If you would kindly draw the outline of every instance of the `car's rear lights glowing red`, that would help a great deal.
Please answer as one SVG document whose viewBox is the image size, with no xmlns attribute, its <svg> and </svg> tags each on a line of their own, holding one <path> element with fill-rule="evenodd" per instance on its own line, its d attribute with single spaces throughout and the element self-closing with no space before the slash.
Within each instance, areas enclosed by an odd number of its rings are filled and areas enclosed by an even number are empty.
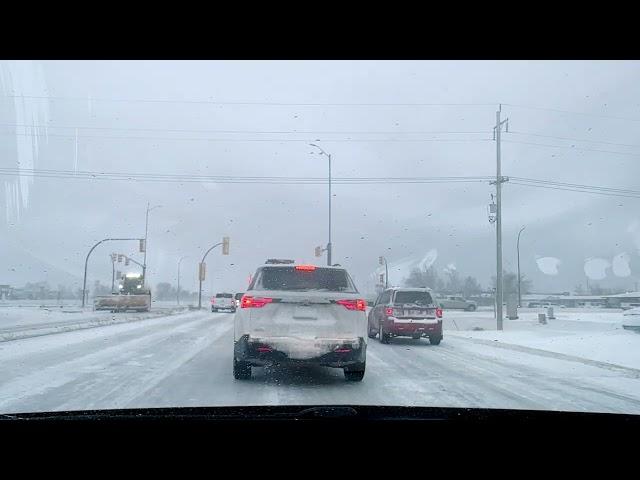
<svg viewBox="0 0 640 480">
<path fill-rule="evenodd" d="M 265 353 L 272 352 L 273 350 L 270 346 L 266 345 L 261 345 L 257 347 L 257 351 L 260 353 Z"/>
<path fill-rule="evenodd" d="M 273 300 L 272 298 L 260 297 L 256 297 L 244 295 L 241 300 L 241 308 L 259 308 L 263 307 L 267 304 L 272 302 Z"/>
<path fill-rule="evenodd" d="M 385 310 L 385 314 L 388 316 L 393 316 L 394 314 L 394 309 L 391 307 L 386 307 Z"/>
<path fill-rule="evenodd" d="M 336 303 L 343 306 L 349 310 L 366 311 L 366 302 L 360 298 L 355 300 L 337 300 Z"/>
<path fill-rule="evenodd" d="M 295 268 L 296 270 L 301 271 L 315 271 L 317 267 L 314 265 L 296 265 Z"/>
<path fill-rule="evenodd" d="M 349 348 L 339 348 L 335 350 L 335 352 L 340 353 L 347 353 L 351 351 L 351 349 Z"/>
<path fill-rule="evenodd" d="M 438 318 L 442 318 L 443 316 L 443 310 L 440 308 L 436 308 L 436 312 L 435 310 L 436 316 Z"/>
</svg>

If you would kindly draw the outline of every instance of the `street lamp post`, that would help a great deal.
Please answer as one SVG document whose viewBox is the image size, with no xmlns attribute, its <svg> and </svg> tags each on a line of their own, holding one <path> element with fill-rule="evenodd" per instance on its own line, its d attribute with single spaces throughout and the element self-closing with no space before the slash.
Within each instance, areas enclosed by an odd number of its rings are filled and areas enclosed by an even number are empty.
<svg viewBox="0 0 640 480">
<path fill-rule="evenodd" d="M 388 289 L 388 267 L 386 258 L 384 256 L 380 256 L 379 258 L 379 262 L 381 266 L 383 262 L 384 263 L 385 269 L 385 289 Z"/>
<path fill-rule="evenodd" d="M 144 254 L 143 267 L 143 280 L 145 285 L 147 284 L 146 277 L 146 265 L 147 265 L 146 261 L 148 246 L 147 237 L 148 239 L 148 224 L 149 212 L 154 209 L 162 207 L 162 205 L 156 205 L 150 208 L 148 201 L 146 213 L 145 228 Z"/>
<path fill-rule="evenodd" d="M 177 269 L 177 304 L 179 307 L 180 303 L 180 265 L 183 259 L 188 258 L 189 257 L 185 256 L 184 256 L 179 259 Z"/>
<path fill-rule="evenodd" d="M 526 227 L 523 226 L 520 230 L 518 234 L 517 241 L 517 259 L 518 281 L 518 307 L 521 307 L 521 284 L 520 263 L 520 255 L 519 250 L 520 236 L 522 232 Z"/>
<path fill-rule="evenodd" d="M 320 147 L 314 144 L 309 145 L 319 149 L 321 153 L 319 154 L 327 156 L 328 160 L 328 192 L 329 196 L 328 209 L 328 233 L 327 256 L 327 265 L 332 266 L 332 252 L 331 231 L 331 227 L 332 219 L 331 215 L 332 199 L 332 187 L 331 164 L 331 155 L 327 153 Z"/>
<path fill-rule="evenodd" d="M 201 309 L 201 303 L 202 283 L 202 275 L 199 274 L 199 286 L 198 305 L 198 309 Z M 207 250 L 203 256 L 201 263 L 201 265 L 204 264 L 206 257 L 211 250 L 216 247 L 222 245 L 222 242 L 221 242 L 214 245 Z"/>
</svg>

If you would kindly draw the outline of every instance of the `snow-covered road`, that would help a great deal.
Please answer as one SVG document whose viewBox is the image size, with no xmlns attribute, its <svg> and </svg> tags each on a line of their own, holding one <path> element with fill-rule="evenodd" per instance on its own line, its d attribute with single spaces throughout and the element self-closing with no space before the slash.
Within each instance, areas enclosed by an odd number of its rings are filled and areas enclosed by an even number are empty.
<svg viewBox="0 0 640 480">
<path fill-rule="evenodd" d="M 254 369 L 253 380 L 236 382 L 232 377 L 233 315 L 201 311 L 29 338 L 0 343 L 0 412 L 179 406 L 302 404 L 346 404 L 480 407 L 640 413 L 640 370 L 626 367 L 614 368 L 567 355 L 536 353 L 536 349 L 512 348 L 504 344 L 493 346 L 491 341 L 464 337 L 451 332 L 439 346 L 431 346 L 427 340 L 395 339 L 389 346 L 370 339 L 367 354 L 367 372 L 362 383 L 346 383 L 341 371 L 323 368 L 294 368 Z"/>
</svg>

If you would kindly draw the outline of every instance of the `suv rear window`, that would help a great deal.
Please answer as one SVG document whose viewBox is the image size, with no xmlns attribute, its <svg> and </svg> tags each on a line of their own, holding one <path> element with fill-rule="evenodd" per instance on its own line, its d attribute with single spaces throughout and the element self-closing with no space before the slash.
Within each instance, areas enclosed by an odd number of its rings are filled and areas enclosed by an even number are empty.
<svg viewBox="0 0 640 480">
<path fill-rule="evenodd" d="M 397 291 L 395 295 L 394 302 L 396 304 L 416 304 L 429 305 L 433 303 L 432 297 L 429 292 L 413 291 Z"/>
<path fill-rule="evenodd" d="M 276 290 L 299 291 L 319 291 L 340 292 L 357 293 L 357 290 L 346 271 L 341 269 L 321 268 L 317 268 L 312 271 L 306 271 L 296 270 L 295 267 L 283 267 L 271 268 L 267 267 L 259 270 L 257 275 L 249 289 L 252 290 Z"/>
<path fill-rule="evenodd" d="M 232 294 L 224 293 L 218 293 L 217 295 L 216 293 L 216 298 L 232 298 Z"/>
</svg>

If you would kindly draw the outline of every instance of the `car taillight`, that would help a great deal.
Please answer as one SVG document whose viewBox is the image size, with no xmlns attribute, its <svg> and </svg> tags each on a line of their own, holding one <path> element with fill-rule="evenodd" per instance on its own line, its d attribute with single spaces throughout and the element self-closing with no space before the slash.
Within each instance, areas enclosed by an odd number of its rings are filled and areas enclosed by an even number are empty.
<svg viewBox="0 0 640 480">
<path fill-rule="evenodd" d="M 437 318 L 442 318 L 443 316 L 443 310 L 441 308 L 437 307 L 435 313 Z"/>
<path fill-rule="evenodd" d="M 211 304 L 214 304 L 215 303 L 215 299 L 213 297 L 211 300 Z"/>
<path fill-rule="evenodd" d="M 349 310 L 366 311 L 366 302 L 360 298 L 356 300 L 337 300 L 336 303 L 343 306 Z"/>
<path fill-rule="evenodd" d="M 386 307 L 385 310 L 385 314 L 388 316 L 393 316 L 394 314 L 394 309 L 391 307 Z"/>
<path fill-rule="evenodd" d="M 272 302 L 273 300 L 272 298 L 260 297 L 246 296 L 246 295 L 242 297 L 241 304 L 241 308 L 259 308 L 263 307 L 267 304 Z"/>
<path fill-rule="evenodd" d="M 298 265 L 294 267 L 296 268 L 295 269 L 299 271 L 315 271 L 317 267 L 314 265 Z"/>
</svg>

